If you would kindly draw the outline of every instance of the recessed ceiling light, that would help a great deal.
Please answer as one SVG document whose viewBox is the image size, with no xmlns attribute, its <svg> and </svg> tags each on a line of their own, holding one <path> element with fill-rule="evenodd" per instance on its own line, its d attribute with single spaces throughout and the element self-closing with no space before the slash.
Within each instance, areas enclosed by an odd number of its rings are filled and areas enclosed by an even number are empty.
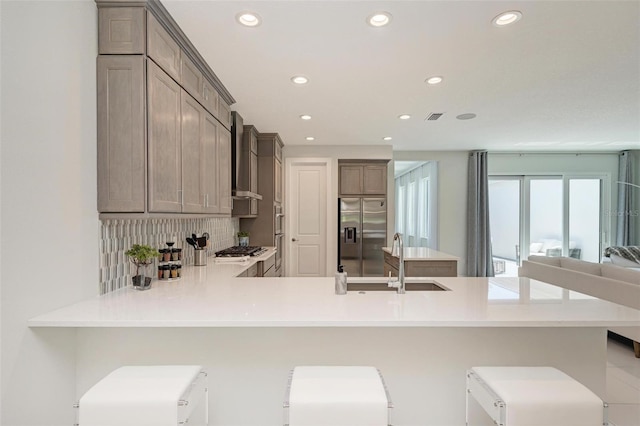
<svg viewBox="0 0 640 426">
<path fill-rule="evenodd" d="M 403 115 L 399 115 L 398 118 L 402 120 L 407 120 L 411 118 L 411 115 L 405 114 L 401 114 Z"/>
<path fill-rule="evenodd" d="M 302 75 L 292 76 L 291 80 L 294 84 L 301 85 L 308 83 L 308 78 Z"/>
<path fill-rule="evenodd" d="M 390 23 L 392 16 L 389 12 L 376 12 L 368 16 L 367 21 L 368 24 L 374 27 L 380 27 L 388 25 Z"/>
<path fill-rule="evenodd" d="M 383 140 L 387 141 L 392 140 L 392 137 L 388 136 L 384 137 L 383 136 Z"/>
<path fill-rule="evenodd" d="M 312 141 L 316 139 L 315 138 L 311 136 L 304 138 L 308 141 Z"/>
<path fill-rule="evenodd" d="M 426 81 L 427 84 L 433 85 L 441 83 L 443 81 L 443 77 L 439 76 L 435 76 L 428 78 Z"/>
<path fill-rule="evenodd" d="M 246 12 L 241 12 L 236 15 L 236 20 L 241 24 L 248 27 L 254 27 L 260 25 L 261 21 L 259 15 L 253 12 L 248 12 L 244 11 Z"/>
<path fill-rule="evenodd" d="M 520 11 L 508 11 L 502 13 L 494 18 L 492 22 L 494 26 L 501 27 L 514 23 L 521 19 L 522 15 Z"/>
<path fill-rule="evenodd" d="M 472 113 L 465 113 L 457 116 L 456 117 L 457 119 L 462 120 L 467 120 L 472 119 L 476 117 L 476 114 Z"/>
<path fill-rule="evenodd" d="M 309 115 L 304 114 L 306 115 L 302 115 L 299 117 L 303 120 L 310 120 L 311 118 L 311 116 Z"/>
</svg>

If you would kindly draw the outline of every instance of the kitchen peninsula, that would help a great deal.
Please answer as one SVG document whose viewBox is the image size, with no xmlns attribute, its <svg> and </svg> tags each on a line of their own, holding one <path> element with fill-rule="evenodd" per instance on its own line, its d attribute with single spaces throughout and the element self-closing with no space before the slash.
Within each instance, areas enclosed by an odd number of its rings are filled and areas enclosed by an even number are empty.
<svg viewBox="0 0 640 426">
<path fill-rule="evenodd" d="M 640 326 L 640 311 L 634 310 L 527 278 L 436 278 L 437 283 L 449 291 L 415 291 L 400 295 L 390 291 L 352 292 L 343 296 L 335 295 L 333 278 L 234 278 L 240 271 L 236 265 L 217 265 L 210 261 L 209 266 L 186 268 L 181 282 L 155 282 L 151 290 L 141 291 L 126 288 L 32 318 L 28 325 L 42 334 L 59 327 L 77 329 L 76 387 L 78 396 L 116 367 L 133 364 L 203 364 L 209 372 L 210 425 L 282 425 L 282 402 L 289 370 L 298 365 L 372 365 L 381 369 L 394 402 L 393 425 L 464 425 L 465 369 L 475 365 L 549 365 L 562 369 L 601 395 L 605 394 L 606 328 L 610 326 Z M 581 354 L 581 362 L 576 364 L 570 352 Z"/>
<path fill-rule="evenodd" d="M 457 265 L 459 258 L 453 255 L 425 247 L 405 247 L 403 251 L 405 266 L 405 275 L 416 277 L 453 277 L 457 276 Z M 392 248 L 388 247 L 383 247 L 384 257 L 384 276 L 398 276 L 398 271 L 399 261 L 397 251 L 392 253 Z"/>
</svg>

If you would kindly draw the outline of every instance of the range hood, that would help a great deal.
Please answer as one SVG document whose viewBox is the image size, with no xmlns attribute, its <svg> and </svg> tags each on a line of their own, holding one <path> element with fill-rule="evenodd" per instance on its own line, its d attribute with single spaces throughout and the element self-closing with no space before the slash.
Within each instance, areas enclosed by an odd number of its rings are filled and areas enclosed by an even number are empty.
<svg viewBox="0 0 640 426">
<path fill-rule="evenodd" d="M 262 196 L 256 193 L 251 191 L 250 184 L 250 148 L 244 140 L 244 128 L 243 119 L 236 111 L 232 111 L 232 117 L 231 140 L 232 146 L 232 199 L 244 200 L 251 199 L 262 200 Z"/>
</svg>

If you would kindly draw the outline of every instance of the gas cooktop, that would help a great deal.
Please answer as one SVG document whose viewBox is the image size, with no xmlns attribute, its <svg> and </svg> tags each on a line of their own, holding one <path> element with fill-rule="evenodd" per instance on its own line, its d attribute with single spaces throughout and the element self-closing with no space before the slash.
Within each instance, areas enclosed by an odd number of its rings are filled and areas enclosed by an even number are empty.
<svg viewBox="0 0 640 426">
<path fill-rule="evenodd" d="M 215 253 L 216 257 L 230 257 L 253 256 L 258 256 L 262 254 L 268 250 L 264 248 L 256 246 L 233 246 Z"/>
</svg>

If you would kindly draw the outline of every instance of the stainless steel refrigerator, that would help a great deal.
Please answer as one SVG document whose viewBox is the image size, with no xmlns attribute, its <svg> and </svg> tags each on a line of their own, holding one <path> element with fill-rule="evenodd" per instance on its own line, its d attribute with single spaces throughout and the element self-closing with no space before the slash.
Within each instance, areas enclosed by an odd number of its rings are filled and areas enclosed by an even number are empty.
<svg viewBox="0 0 640 426">
<path fill-rule="evenodd" d="M 383 265 L 384 259 L 382 249 L 386 244 L 386 198 L 354 197 L 352 198 L 338 198 L 338 205 L 339 240 L 338 249 L 338 265 L 342 265 L 349 276 L 383 276 Z"/>
</svg>

